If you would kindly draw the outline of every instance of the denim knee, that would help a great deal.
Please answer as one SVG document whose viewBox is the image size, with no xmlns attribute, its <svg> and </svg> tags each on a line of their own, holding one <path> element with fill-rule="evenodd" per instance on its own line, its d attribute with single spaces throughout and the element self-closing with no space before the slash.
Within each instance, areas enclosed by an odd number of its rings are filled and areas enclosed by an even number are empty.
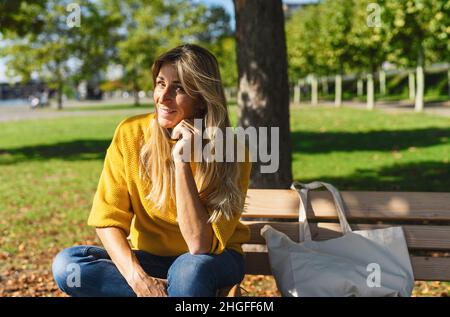
<svg viewBox="0 0 450 317">
<path fill-rule="evenodd" d="M 53 277 L 59 289 L 68 294 L 69 294 L 71 286 L 67 283 L 77 283 L 76 279 L 68 281 L 69 275 L 73 273 L 79 272 L 79 262 L 83 257 L 85 253 L 87 246 L 75 246 L 73 247 L 67 248 L 58 253 L 54 259 L 52 265 L 52 269 Z"/>
<path fill-rule="evenodd" d="M 180 297 L 202 297 L 215 296 L 217 282 L 213 262 L 213 257 L 207 254 L 193 255 L 189 253 L 185 253 L 177 258 L 170 268 L 168 274 L 168 292 L 169 296 Z"/>
</svg>

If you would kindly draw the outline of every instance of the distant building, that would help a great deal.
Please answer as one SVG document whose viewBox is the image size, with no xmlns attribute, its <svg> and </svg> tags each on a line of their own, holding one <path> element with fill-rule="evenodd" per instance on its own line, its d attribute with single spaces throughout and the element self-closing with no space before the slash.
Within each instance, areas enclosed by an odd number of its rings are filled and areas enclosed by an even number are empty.
<svg viewBox="0 0 450 317">
<path fill-rule="evenodd" d="M 35 81 L 31 81 L 26 84 L 17 83 L 13 84 L 7 83 L 0 83 L 0 100 L 24 99 L 28 99 L 30 96 L 39 94 L 49 89 L 46 84 L 42 82 Z"/>
<path fill-rule="evenodd" d="M 283 9 L 285 17 L 288 18 L 292 13 L 301 8 L 307 6 L 313 5 L 317 5 L 319 1 L 315 0 L 310 0 L 312 1 L 299 3 L 295 2 L 291 2 L 287 1 L 283 3 Z"/>
</svg>

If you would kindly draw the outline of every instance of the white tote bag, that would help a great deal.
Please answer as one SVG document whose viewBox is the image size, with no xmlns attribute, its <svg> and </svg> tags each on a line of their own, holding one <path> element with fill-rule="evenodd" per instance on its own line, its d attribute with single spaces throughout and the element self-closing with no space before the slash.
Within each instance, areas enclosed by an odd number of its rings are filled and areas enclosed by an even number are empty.
<svg viewBox="0 0 450 317">
<path fill-rule="evenodd" d="M 383 229 L 352 231 L 346 219 L 343 201 L 337 189 L 330 184 L 321 182 L 313 182 L 308 184 L 294 183 L 291 188 L 297 190 L 300 196 L 299 221 L 299 243 L 292 241 L 289 237 L 267 225 L 260 230 L 267 244 L 271 268 L 278 288 L 283 296 L 300 296 L 304 297 L 333 296 L 410 296 L 414 285 L 414 278 L 411 264 L 403 231 L 401 227 L 391 227 Z M 306 209 L 308 205 L 308 191 L 323 186 L 332 193 L 335 204 L 343 236 L 325 241 L 312 241 L 306 214 Z"/>
</svg>

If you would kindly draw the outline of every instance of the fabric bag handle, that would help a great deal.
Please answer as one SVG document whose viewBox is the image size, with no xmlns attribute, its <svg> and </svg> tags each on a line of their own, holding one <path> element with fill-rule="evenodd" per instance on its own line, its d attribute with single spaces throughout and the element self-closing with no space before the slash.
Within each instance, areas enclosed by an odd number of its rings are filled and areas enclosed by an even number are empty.
<svg viewBox="0 0 450 317">
<path fill-rule="evenodd" d="M 290 188 L 297 191 L 300 197 L 299 216 L 299 240 L 300 242 L 312 240 L 306 212 L 308 204 L 308 191 L 316 189 L 321 187 L 325 187 L 331 194 L 333 198 L 337 212 L 341 228 L 343 235 L 353 231 L 352 230 L 346 218 L 345 213 L 345 207 L 341 196 L 338 190 L 332 185 L 328 183 L 317 181 L 316 181 L 306 184 L 298 182 L 293 182 Z"/>
</svg>

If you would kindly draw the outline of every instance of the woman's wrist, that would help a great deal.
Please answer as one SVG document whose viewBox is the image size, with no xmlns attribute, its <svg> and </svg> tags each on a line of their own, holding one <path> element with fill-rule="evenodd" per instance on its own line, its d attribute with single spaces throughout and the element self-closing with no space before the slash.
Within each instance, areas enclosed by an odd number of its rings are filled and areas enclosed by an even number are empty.
<svg viewBox="0 0 450 317">
<path fill-rule="evenodd" d="M 146 274 L 145 272 L 135 257 L 133 257 L 132 261 L 131 259 L 131 264 L 129 264 L 123 273 L 124 278 L 129 282 L 138 279 L 136 278 L 140 278 Z"/>
<path fill-rule="evenodd" d="M 175 166 L 176 171 L 177 170 L 190 169 L 190 164 L 189 162 L 185 162 L 181 160 L 177 161 L 174 162 Z"/>
<path fill-rule="evenodd" d="M 128 284 L 132 285 L 141 280 L 145 277 L 146 274 L 144 270 L 139 266 L 132 266 L 124 275 L 125 278 L 128 283 Z"/>
</svg>

